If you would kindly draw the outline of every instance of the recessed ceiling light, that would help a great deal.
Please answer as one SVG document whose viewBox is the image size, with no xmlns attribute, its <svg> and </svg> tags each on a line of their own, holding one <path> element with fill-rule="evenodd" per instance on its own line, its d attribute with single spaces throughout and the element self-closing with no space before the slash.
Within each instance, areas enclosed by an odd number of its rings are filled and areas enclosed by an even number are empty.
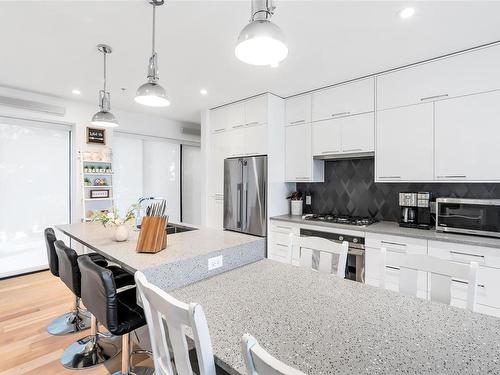
<svg viewBox="0 0 500 375">
<path fill-rule="evenodd" d="M 80 95 L 81 93 L 82 92 L 78 89 L 73 89 L 72 92 L 72 94 L 76 95 Z"/>
<path fill-rule="evenodd" d="M 415 13 L 415 9 L 410 7 L 402 9 L 399 13 L 399 15 L 401 19 L 407 19 L 412 17 Z"/>
<path fill-rule="evenodd" d="M 200 94 L 204 96 L 208 94 L 208 93 L 207 89 L 202 88 L 201 90 L 200 88 Z"/>
</svg>

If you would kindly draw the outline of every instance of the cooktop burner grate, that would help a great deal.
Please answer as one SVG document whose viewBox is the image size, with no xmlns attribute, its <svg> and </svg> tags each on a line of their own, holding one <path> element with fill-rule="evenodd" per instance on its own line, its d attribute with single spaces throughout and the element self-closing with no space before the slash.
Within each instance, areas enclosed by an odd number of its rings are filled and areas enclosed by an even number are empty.
<svg viewBox="0 0 500 375">
<path fill-rule="evenodd" d="M 342 215 L 324 214 L 312 214 L 308 215 L 303 215 L 305 220 L 317 221 L 321 221 L 339 224 L 353 225 L 358 226 L 367 226 L 376 223 L 377 221 L 376 219 L 369 217 L 347 216 Z"/>
</svg>

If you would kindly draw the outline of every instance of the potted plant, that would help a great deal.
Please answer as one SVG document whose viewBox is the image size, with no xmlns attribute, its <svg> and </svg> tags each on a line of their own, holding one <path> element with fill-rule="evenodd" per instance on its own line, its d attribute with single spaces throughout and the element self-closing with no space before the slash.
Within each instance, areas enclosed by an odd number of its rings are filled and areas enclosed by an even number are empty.
<svg viewBox="0 0 500 375">
<path fill-rule="evenodd" d="M 91 182 L 89 178 L 86 177 L 84 180 L 84 185 L 87 186 L 91 186 Z"/>
<path fill-rule="evenodd" d="M 303 209 L 303 205 L 302 194 L 299 192 L 293 192 L 286 198 L 290 200 L 291 214 L 292 215 L 296 215 L 298 216 L 302 215 Z"/>
<path fill-rule="evenodd" d="M 137 209 L 137 205 L 131 205 L 128 209 L 124 217 L 122 218 L 118 215 L 118 211 L 115 206 L 109 211 L 106 210 L 102 211 L 95 211 L 92 217 L 92 222 L 98 222 L 102 223 L 105 228 L 108 224 L 109 225 L 115 228 L 112 239 L 115 241 L 120 242 L 126 241 L 128 239 L 129 231 L 129 227 L 127 223 L 135 218 L 135 214 L 134 213 Z"/>
<path fill-rule="evenodd" d="M 105 172 L 107 173 L 111 173 L 111 171 L 110 166 L 106 166 L 105 170 L 106 168 Z"/>
</svg>

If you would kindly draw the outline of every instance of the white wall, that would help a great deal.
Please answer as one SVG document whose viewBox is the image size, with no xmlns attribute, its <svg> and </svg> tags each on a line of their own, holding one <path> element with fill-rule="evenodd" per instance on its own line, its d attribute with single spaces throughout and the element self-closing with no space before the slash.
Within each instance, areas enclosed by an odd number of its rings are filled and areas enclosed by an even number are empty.
<svg viewBox="0 0 500 375">
<path fill-rule="evenodd" d="M 98 111 L 96 90 L 96 104 L 94 105 L 16 89 L 0 86 L 0 96 L 4 96 L 66 107 L 66 112 L 64 116 L 60 116 L 2 105 L 0 103 L 0 116 L 33 119 L 58 123 L 65 123 L 71 125 L 73 130 L 73 155 L 72 159 L 73 165 L 73 206 L 72 216 L 73 222 L 79 221 L 82 216 L 81 195 L 81 180 L 78 157 L 78 150 L 100 150 L 102 146 L 86 144 L 86 127 L 90 126 L 90 120 L 93 114 Z M 112 111 L 120 123 L 119 131 L 173 139 L 185 144 L 199 145 L 200 136 L 187 135 L 182 133 L 182 127 L 188 127 L 197 128 L 199 125 L 141 113 L 112 108 Z M 113 136 L 113 129 L 106 129 L 107 146 L 112 148 Z"/>
</svg>

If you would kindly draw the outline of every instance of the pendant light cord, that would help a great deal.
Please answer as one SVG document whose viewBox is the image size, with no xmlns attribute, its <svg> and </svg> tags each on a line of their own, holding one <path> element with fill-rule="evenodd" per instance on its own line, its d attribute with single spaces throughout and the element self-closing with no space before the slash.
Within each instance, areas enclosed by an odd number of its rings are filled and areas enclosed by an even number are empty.
<svg viewBox="0 0 500 375">
<path fill-rule="evenodd" d="M 107 78 L 106 65 L 107 67 L 106 62 L 106 57 L 107 53 L 105 52 L 103 53 L 104 57 L 104 70 L 103 68 L 104 72 L 104 92 L 106 92 L 107 84 Z"/>
<path fill-rule="evenodd" d="M 152 55 L 156 54 L 155 53 L 155 34 L 156 16 L 156 6 L 157 5 L 153 4 L 153 14 L 152 35 Z"/>
</svg>

